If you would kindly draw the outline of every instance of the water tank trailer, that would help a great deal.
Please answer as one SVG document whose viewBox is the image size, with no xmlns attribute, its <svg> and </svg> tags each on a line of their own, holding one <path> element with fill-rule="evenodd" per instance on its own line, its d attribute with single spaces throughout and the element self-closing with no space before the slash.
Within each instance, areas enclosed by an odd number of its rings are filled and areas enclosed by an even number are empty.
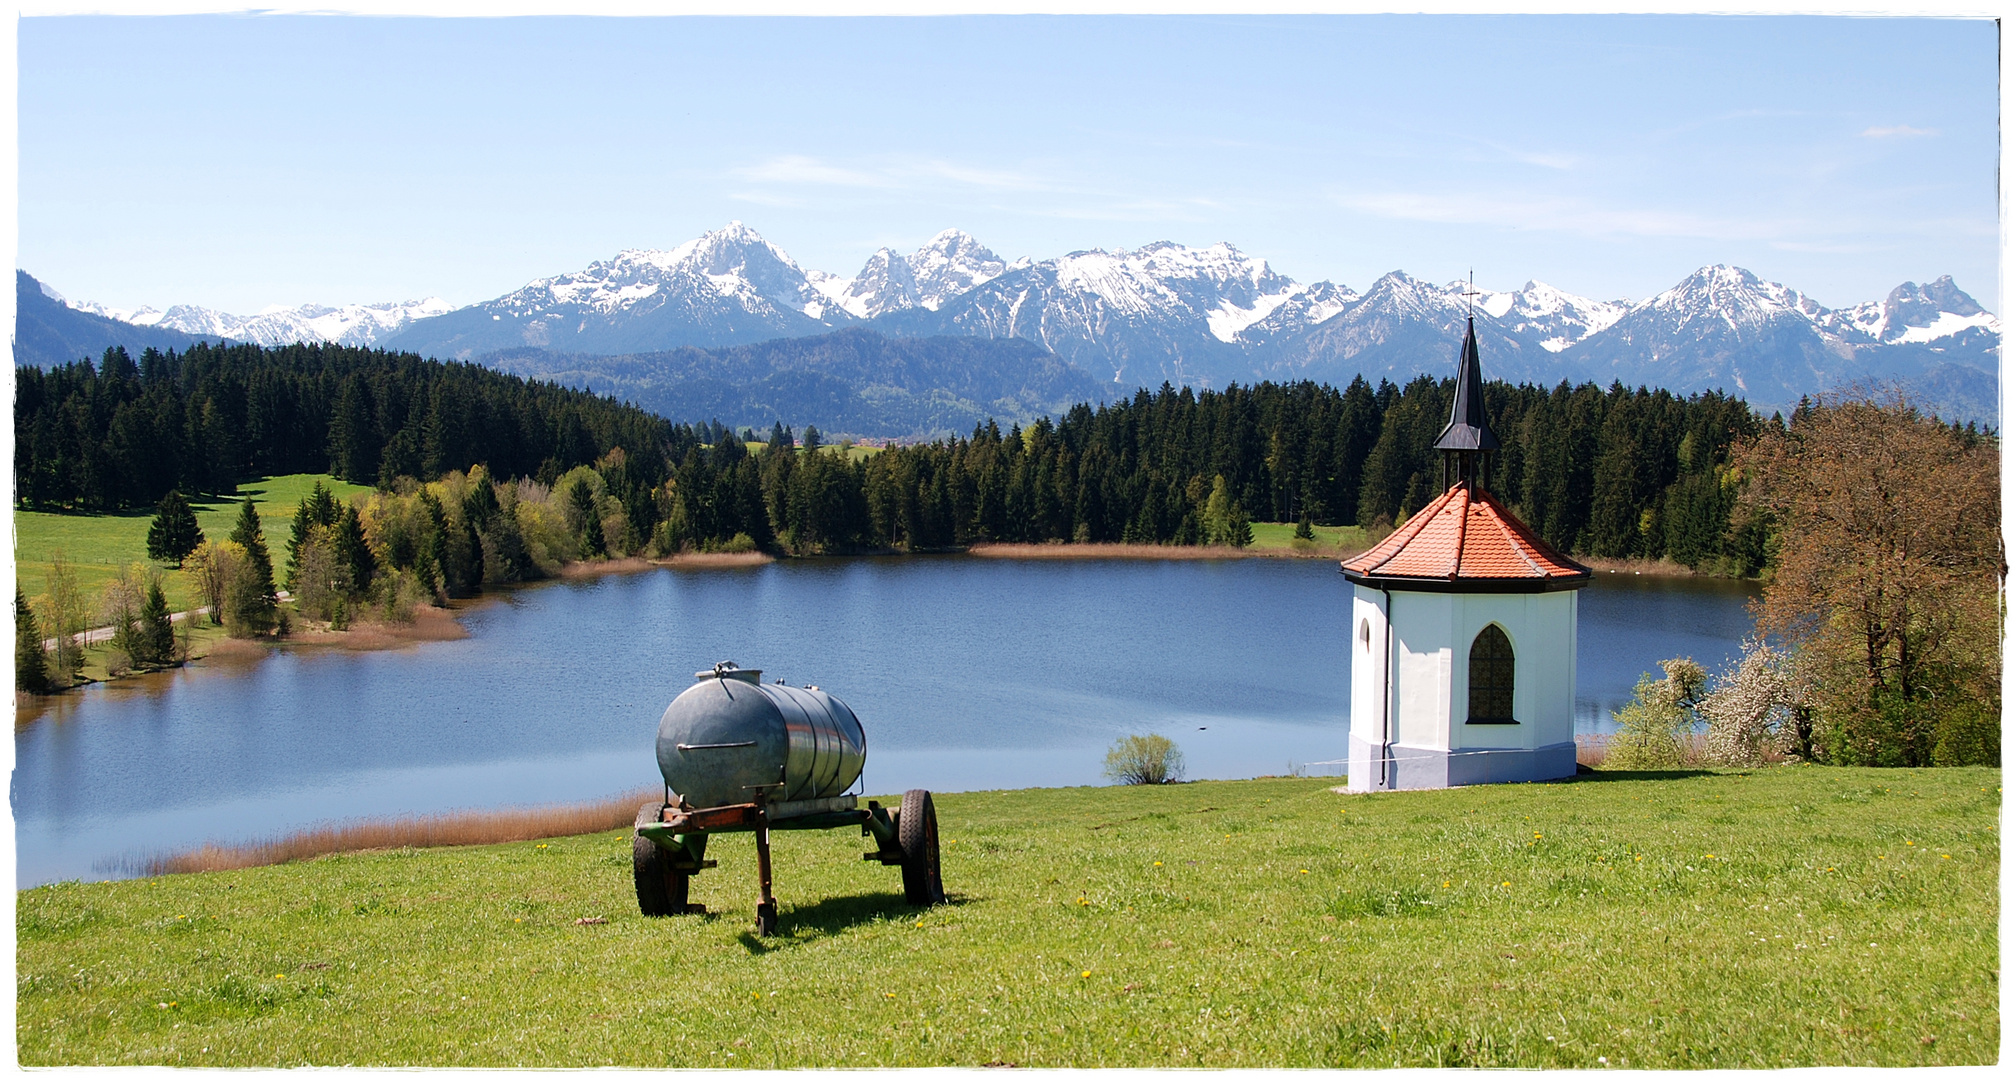
<svg viewBox="0 0 2016 1080">
<path fill-rule="evenodd" d="M 639 808 L 633 843 L 633 870 L 640 909 L 646 917 L 705 912 L 704 905 L 688 903 L 691 876 L 717 864 L 704 857 L 710 834 L 752 830 L 756 838 L 760 893 L 757 915 L 759 933 L 772 935 L 779 922 L 771 885 L 770 831 L 858 826 L 877 846 L 862 859 L 901 867 L 906 902 L 922 906 L 942 902 L 937 825 L 931 794 L 922 788 L 906 791 L 899 808 L 889 809 L 872 800 L 861 810 L 848 792 L 865 765 L 865 735 L 858 719 L 845 703 L 815 686 L 799 687 L 761 682 L 761 671 L 723 662 L 696 674 L 696 682 L 669 704 L 658 725 L 656 754 L 666 791 L 664 799 Z"/>
</svg>

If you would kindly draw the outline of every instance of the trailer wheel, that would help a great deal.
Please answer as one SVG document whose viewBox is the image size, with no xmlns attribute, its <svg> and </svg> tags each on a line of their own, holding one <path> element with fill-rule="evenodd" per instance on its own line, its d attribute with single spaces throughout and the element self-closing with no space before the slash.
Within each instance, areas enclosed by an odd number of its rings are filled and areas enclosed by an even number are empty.
<svg viewBox="0 0 2016 1080">
<path fill-rule="evenodd" d="M 931 793 L 922 789 L 912 789 L 904 794 L 898 822 L 898 840 L 903 853 L 902 874 L 906 901 L 912 905 L 927 906 L 943 902 L 944 896 L 940 867 L 937 823 Z"/>
<path fill-rule="evenodd" d="M 655 844 L 642 836 L 634 836 L 633 841 L 633 873 L 640 910 L 647 918 L 686 913 L 691 875 L 670 869 L 668 855 Z M 647 802 L 638 812 L 635 824 L 639 827 L 660 820 L 661 805 Z"/>
</svg>

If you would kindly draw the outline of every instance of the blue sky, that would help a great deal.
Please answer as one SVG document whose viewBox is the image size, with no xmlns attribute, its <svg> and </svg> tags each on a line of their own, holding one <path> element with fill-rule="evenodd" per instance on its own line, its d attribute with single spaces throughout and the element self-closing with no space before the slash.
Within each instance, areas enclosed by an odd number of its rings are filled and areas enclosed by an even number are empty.
<svg viewBox="0 0 2016 1080">
<path fill-rule="evenodd" d="M 850 276 L 879 245 L 909 251 L 946 226 L 967 229 L 1007 258 L 1172 241 L 1233 244 L 1299 280 L 1329 279 L 1361 289 L 1387 270 L 1511 289 L 1532 277 L 1587 296 L 1644 298 L 1706 263 L 1735 263 L 1839 307 L 1947 273 L 1991 308 L 1996 294 L 1997 35 L 1990 21 L 1772 17 L 986 17 L 806 19 L 385 19 L 342 17 L 32 18 L 19 22 L 20 265 L 70 297 L 126 306 L 196 303 L 246 314 L 273 305 L 440 297 L 470 304 L 631 247 L 668 247 L 740 218 L 807 266 Z"/>
</svg>

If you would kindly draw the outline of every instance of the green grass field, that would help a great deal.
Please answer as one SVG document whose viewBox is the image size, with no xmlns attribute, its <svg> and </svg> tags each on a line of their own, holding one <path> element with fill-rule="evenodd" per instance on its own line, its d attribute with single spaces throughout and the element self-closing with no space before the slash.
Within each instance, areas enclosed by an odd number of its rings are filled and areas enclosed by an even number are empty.
<svg viewBox="0 0 2016 1080">
<path fill-rule="evenodd" d="M 1340 556 L 1344 550 L 1357 551 L 1366 547 L 1364 530 L 1357 526 L 1311 526 L 1316 538 L 1309 552 L 1326 556 Z M 1251 526 L 1254 538 L 1249 550 L 1260 552 L 1285 552 L 1296 550 L 1293 539 L 1296 524 L 1255 522 Z"/>
<path fill-rule="evenodd" d="M 852 1066 L 1488 1066 L 1600 1068 L 1991 1064 L 1999 1051 L 1997 913 L 1999 770 L 1839 770 L 1797 765 L 1747 773 L 1600 774 L 1569 783 L 1346 797 L 1327 790 L 1336 780 L 1289 779 L 946 795 L 939 802 L 949 904 L 920 912 L 901 903 L 897 871 L 859 860 L 866 844 L 853 831 L 779 834 L 776 851 L 783 934 L 753 936 L 754 846 L 739 834 L 709 846 L 722 865 L 694 882 L 711 915 L 646 920 L 632 898 L 627 831 L 478 848 L 355 854 L 247 871 L 36 888 L 17 894 L 17 1038 L 21 1064 L 817 1067 Z"/>
<path fill-rule="evenodd" d="M 52 553 L 61 551 L 75 570 L 84 596 L 94 604 L 105 583 L 131 562 L 146 561 L 146 536 L 154 515 L 152 509 L 109 514 L 57 514 L 15 510 L 14 515 L 17 578 L 23 590 L 31 598 L 44 590 Z M 371 488 L 316 474 L 296 474 L 261 479 L 241 486 L 238 498 L 212 498 L 192 502 L 200 526 L 208 539 L 227 539 L 235 523 L 239 503 L 246 494 L 253 498 L 278 573 L 282 572 L 295 509 L 318 479 L 333 489 L 340 501 Z M 201 603 L 187 575 L 164 566 L 164 587 L 175 610 L 187 610 Z"/>
</svg>

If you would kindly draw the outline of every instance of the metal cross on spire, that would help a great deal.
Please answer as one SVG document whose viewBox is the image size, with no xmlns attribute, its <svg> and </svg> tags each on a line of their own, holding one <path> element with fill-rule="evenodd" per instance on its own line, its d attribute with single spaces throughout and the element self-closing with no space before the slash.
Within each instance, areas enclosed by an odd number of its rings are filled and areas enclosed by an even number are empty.
<svg viewBox="0 0 2016 1080">
<path fill-rule="evenodd" d="M 1466 297 L 1466 316 L 1474 319 L 1474 297 L 1481 295 L 1474 287 L 1474 267 L 1468 274 L 1468 286 L 1462 294 Z"/>
</svg>

